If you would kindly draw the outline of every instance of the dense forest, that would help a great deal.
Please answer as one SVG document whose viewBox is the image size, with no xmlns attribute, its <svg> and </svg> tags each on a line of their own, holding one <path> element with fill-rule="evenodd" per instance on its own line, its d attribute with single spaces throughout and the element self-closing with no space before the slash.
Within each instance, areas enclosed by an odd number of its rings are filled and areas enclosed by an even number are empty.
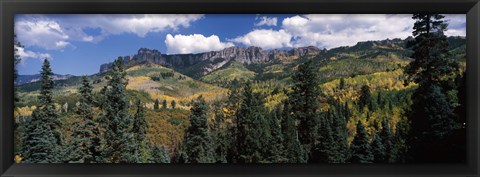
<svg viewBox="0 0 480 177">
<path fill-rule="evenodd" d="M 206 75 L 191 74 L 192 70 L 178 70 L 149 63 L 133 65 L 125 64 L 121 57 L 114 61 L 108 71 L 90 76 L 72 77 L 65 80 L 54 81 L 49 59 L 44 59 L 39 81 L 16 86 L 15 99 L 15 162 L 20 163 L 460 163 L 466 161 L 465 64 L 465 47 L 444 35 L 448 25 L 440 14 L 414 14 L 413 37 L 400 41 L 404 48 L 390 44 L 379 49 L 365 48 L 336 48 L 318 55 L 299 58 L 283 58 L 266 63 L 246 66 L 234 61 Z M 17 64 L 21 59 L 17 54 L 14 59 Z"/>
</svg>

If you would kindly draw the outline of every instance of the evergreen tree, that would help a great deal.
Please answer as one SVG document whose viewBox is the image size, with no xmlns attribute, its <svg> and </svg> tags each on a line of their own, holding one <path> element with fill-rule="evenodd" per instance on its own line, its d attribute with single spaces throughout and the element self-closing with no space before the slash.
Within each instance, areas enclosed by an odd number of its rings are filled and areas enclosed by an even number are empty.
<svg viewBox="0 0 480 177">
<path fill-rule="evenodd" d="M 411 156 L 408 154 L 409 148 L 407 141 L 412 139 L 408 137 L 409 128 L 410 130 L 408 119 L 404 118 L 399 121 L 396 125 L 396 129 L 395 133 L 393 137 L 392 149 L 390 155 L 390 159 L 392 162 L 399 163 L 406 163 L 407 161 L 411 161 Z"/>
<path fill-rule="evenodd" d="M 413 14 L 412 19 L 417 20 L 414 24 L 413 31 L 414 40 L 408 41 L 406 46 L 414 51 L 411 57 L 415 61 L 410 62 L 405 71 L 407 77 L 405 81 L 408 83 L 412 81 L 422 85 L 436 83 L 440 83 L 445 81 L 456 71 L 458 67 L 455 61 L 454 61 L 448 57 L 448 42 L 444 33 L 447 29 L 448 25 L 444 19 L 445 16 L 438 14 Z"/>
<path fill-rule="evenodd" d="M 330 121 L 332 120 L 330 116 L 333 114 L 329 112 L 320 118 L 320 125 L 318 130 L 318 138 L 316 143 L 312 151 L 312 156 L 309 160 L 309 162 L 322 163 L 333 163 L 336 161 L 335 156 L 336 151 L 335 153 L 336 148 L 334 147 L 335 145 L 333 137 L 333 134 Z"/>
<path fill-rule="evenodd" d="M 284 152 L 284 156 L 287 160 L 287 163 L 306 163 L 307 161 L 307 156 L 298 138 L 298 134 L 295 121 L 292 115 L 291 110 L 291 106 L 287 100 L 284 103 L 282 115 L 281 124 L 282 132 L 284 140 L 283 143 L 285 151 Z"/>
<path fill-rule="evenodd" d="M 298 70 L 293 74 L 292 79 L 295 82 L 293 86 L 293 92 L 289 96 L 292 108 L 293 116 L 296 120 L 299 120 L 298 131 L 299 129 L 299 139 L 302 144 L 309 154 L 314 144 L 314 143 L 317 138 L 317 129 L 318 119 L 317 114 L 318 116 L 317 110 L 320 104 L 318 97 L 321 93 L 319 87 L 319 80 L 317 72 L 317 67 L 314 66 L 311 60 L 299 65 Z"/>
<path fill-rule="evenodd" d="M 229 147 L 230 149 L 230 144 L 231 140 L 229 138 L 227 124 L 225 121 L 225 117 L 223 112 L 223 108 L 221 104 L 221 102 L 216 102 L 214 105 L 214 119 L 212 127 L 212 132 L 214 139 L 215 143 L 215 158 L 217 163 L 226 163 L 227 161 L 227 154 Z"/>
<path fill-rule="evenodd" d="M 215 162 L 215 157 L 214 146 L 212 136 L 208 128 L 207 121 L 207 112 L 208 106 L 203 97 L 199 96 L 197 99 L 192 101 L 191 114 L 189 118 L 190 122 L 190 126 L 187 130 L 185 134 L 184 145 L 185 152 L 187 156 L 187 163 L 211 163 Z"/>
<path fill-rule="evenodd" d="M 106 78 L 108 82 L 104 92 L 105 96 L 105 102 L 103 108 L 103 114 L 101 123 L 104 128 L 105 134 L 104 136 L 105 144 L 102 151 L 103 152 L 104 162 L 111 163 L 130 163 L 135 161 L 135 148 L 134 137 L 132 131 L 132 120 L 128 111 L 129 107 L 129 102 L 126 95 L 126 86 L 129 82 L 126 78 L 126 73 L 122 65 L 123 63 L 120 56 L 113 64 Z"/>
<path fill-rule="evenodd" d="M 76 110 L 76 114 L 78 115 L 78 120 L 74 124 L 74 129 L 71 136 L 71 142 L 68 147 L 67 151 L 69 155 L 68 162 L 79 163 L 93 163 L 97 162 L 101 160 L 100 143 L 100 133 L 99 129 L 98 124 L 94 118 L 95 116 L 95 112 L 94 108 L 95 102 L 94 97 L 92 93 L 93 87 L 87 77 L 83 75 L 82 80 L 82 85 L 79 89 L 80 96 L 79 104 Z"/>
<path fill-rule="evenodd" d="M 416 162 L 447 162 L 451 159 L 443 156 L 450 153 L 449 145 L 453 143 L 451 138 L 455 131 L 461 127 L 456 120 L 456 116 L 454 113 L 454 108 L 446 94 L 454 88 L 450 86 L 459 67 L 457 63 L 449 56 L 448 49 L 448 42 L 444 33 L 448 27 L 443 15 L 437 14 L 414 14 L 412 18 L 416 21 L 413 28 L 413 32 L 414 40 L 407 42 L 407 47 L 413 50 L 411 58 L 415 59 L 405 69 L 406 76 L 405 83 L 415 82 L 419 85 L 412 95 L 413 104 L 408 113 L 408 117 L 411 124 L 409 135 L 410 153 Z"/>
<path fill-rule="evenodd" d="M 351 154 L 350 162 L 355 163 L 371 163 L 373 160 L 373 155 L 371 151 L 371 147 L 369 143 L 369 140 L 368 135 L 361 121 L 359 120 L 357 124 L 356 133 L 356 134 L 353 140 L 350 148 Z"/>
<path fill-rule="evenodd" d="M 442 92 L 441 87 L 435 85 L 431 85 L 425 88 L 427 86 L 420 86 L 414 94 L 413 106 L 409 117 L 411 121 L 411 130 L 409 136 L 413 138 L 411 146 L 411 152 L 416 161 L 421 162 L 435 162 L 448 160 L 441 157 L 440 154 L 448 153 L 449 149 L 444 148 L 449 145 L 448 138 L 455 129 L 458 129 L 458 124 L 454 119 L 453 109 L 451 107 L 446 96 Z M 439 147 L 433 149 L 430 147 Z M 418 93 L 424 93 L 421 95 Z"/>
<path fill-rule="evenodd" d="M 159 100 L 157 99 L 155 99 L 154 105 L 154 109 L 155 111 L 159 111 Z"/>
<path fill-rule="evenodd" d="M 378 163 L 382 163 L 386 162 L 385 160 L 387 155 L 385 146 L 384 145 L 379 135 L 375 134 L 373 138 L 373 140 L 371 144 L 371 149 L 373 156 L 373 162 Z"/>
<path fill-rule="evenodd" d="M 333 135 L 332 135 L 334 140 L 333 143 L 334 150 L 333 159 L 333 163 L 344 163 L 348 160 L 349 154 L 348 143 L 347 136 L 348 138 L 347 121 L 346 115 L 350 114 L 349 111 L 343 111 L 342 112 L 342 108 L 339 102 L 337 102 L 335 107 L 331 108 L 334 110 L 330 111 L 330 112 L 332 119 L 332 129 Z M 347 105 L 343 109 L 347 109 L 348 110 L 348 105 Z M 341 114 L 344 113 L 346 114 Z"/>
<path fill-rule="evenodd" d="M 279 119 L 281 118 L 281 111 L 278 107 L 271 112 L 271 116 L 269 119 L 270 121 L 269 126 L 270 124 L 269 130 L 270 128 L 270 136 L 268 144 L 267 155 L 268 155 L 267 160 L 272 163 L 282 163 L 287 161 L 284 157 L 284 153 L 283 136 L 281 131 L 281 127 Z"/>
<path fill-rule="evenodd" d="M 269 127 L 265 127 L 266 121 L 263 114 L 263 104 L 259 97 L 261 97 L 257 94 L 254 94 L 251 86 L 251 82 L 247 82 L 243 90 L 243 97 L 240 108 L 237 113 L 237 126 L 238 130 L 237 135 L 238 161 L 241 163 L 257 163 L 263 161 L 265 158 L 264 149 L 268 144 L 263 142 L 269 138 L 266 136 L 265 132 L 269 130 Z"/>
<path fill-rule="evenodd" d="M 61 137 L 59 130 L 60 123 L 52 97 L 52 91 L 54 86 L 53 77 L 52 79 L 53 74 L 48 59 L 44 59 L 42 68 L 40 81 L 41 85 L 39 98 L 40 104 L 37 109 L 33 111 L 31 120 L 26 127 L 26 132 L 23 138 L 24 146 L 22 151 L 25 162 L 34 163 L 54 163 L 63 161 L 64 158 L 60 148 L 62 144 Z"/>
<path fill-rule="evenodd" d="M 389 126 L 388 120 L 386 119 L 384 119 L 381 124 L 382 124 L 382 129 L 379 134 L 379 138 L 380 138 L 382 143 L 385 148 L 385 154 L 384 158 L 380 158 L 379 160 L 376 156 L 375 159 L 376 161 L 381 162 L 387 163 L 388 162 L 393 162 L 393 160 L 391 157 L 393 146 L 393 144 L 394 138 Z"/>
<path fill-rule="evenodd" d="M 377 102 L 378 108 L 382 108 L 384 104 L 384 102 L 382 98 L 382 94 L 379 90 L 377 97 Z"/>
<path fill-rule="evenodd" d="M 175 100 L 172 100 L 171 103 L 171 108 L 174 109 L 176 108 L 176 104 Z"/>
<path fill-rule="evenodd" d="M 167 109 L 167 100 L 163 100 L 162 105 L 162 109 Z"/>
<path fill-rule="evenodd" d="M 156 146 L 154 146 L 152 151 L 152 155 L 151 155 L 153 160 L 151 161 L 154 163 L 170 163 L 170 156 L 168 154 L 165 146 L 163 146 L 160 148 Z"/>
<path fill-rule="evenodd" d="M 136 107 L 136 112 L 134 118 L 133 126 L 132 131 L 134 135 L 135 149 L 135 157 L 137 162 L 145 162 L 148 160 L 144 157 L 142 158 L 141 154 L 145 154 L 144 150 L 145 151 L 147 151 L 148 147 L 146 147 L 146 142 L 147 127 L 147 123 L 145 119 L 145 107 L 143 103 L 139 100 L 137 100 Z"/>
<path fill-rule="evenodd" d="M 344 89 L 345 87 L 345 82 L 344 78 L 341 78 L 339 84 L 339 89 Z"/>
<path fill-rule="evenodd" d="M 237 113 L 240 107 L 242 96 L 242 90 L 241 83 L 235 78 L 229 85 L 229 89 L 227 101 L 224 110 L 225 115 L 224 118 L 226 122 L 230 122 L 227 125 L 227 130 L 226 135 L 229 139 L 226 159 L 228 162 L 235 163 L 238 161 L 238 151 L 237 146 L 238 142 L 237 139 L 238 135 L 237 120 Z"/>
<path fill-rule="evenodd" d="M 372 104 L 371 97 L 370 87 L 367 85 L 365 85 L 361 87 L 361 91 L 359 99 L 359 109 L 361 110 L 366 106 L 372 107 L 371 104 Z M 372 109 L 369 110 L 373 111 Z"/>
</svg>

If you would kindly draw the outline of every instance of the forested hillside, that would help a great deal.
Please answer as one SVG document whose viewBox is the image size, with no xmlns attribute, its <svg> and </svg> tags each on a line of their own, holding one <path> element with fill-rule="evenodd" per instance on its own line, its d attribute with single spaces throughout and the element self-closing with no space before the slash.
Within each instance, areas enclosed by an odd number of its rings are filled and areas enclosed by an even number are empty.
<svg viewBox="0 0 480 177">
<path fill-rule="evenodd" d="M 98 74 L 87 76 L 72 76 L 56 81 L 48 59 L 44 61 L 38 80 L 18 82 L 16 87 L 15 134 L 16 161 L 28 163 L 280 163 L 388 163 L 465 162 L 465 86 L 466 50 L 464 37 L 446 37 L 443 33 L 446 27 L 441 15 L 428 15 L 414 14 L 416 21 L 413 36 L 405 39 L 390 39 L 360 42 L 353 46 L 340 47 L 327 50 L 314 47 L 296 48 L 288 50 L 263 50 L 257 47 L 230 47 L 223 50 L 197 54 L 167 55 L 143 48 L 131 57 L 120 57 L 112 63 L 102 65 Z"/>
</svg>

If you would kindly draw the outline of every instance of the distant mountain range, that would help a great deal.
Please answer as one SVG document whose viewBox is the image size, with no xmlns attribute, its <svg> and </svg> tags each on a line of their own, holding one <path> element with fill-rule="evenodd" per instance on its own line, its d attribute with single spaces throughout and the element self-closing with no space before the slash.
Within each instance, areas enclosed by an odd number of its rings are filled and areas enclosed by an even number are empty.
<svg viewBox="0 0 480 177">
<path fill-rule="evenodd" d="M 28 83 L 35 82 L 39 80 L 41 76 L 40 74 L 36 74 L 34 75 L 18 75 L 18 76 L 15 82 L 15 85 L 20 85 Z M 54 80 L 63 80 L 68 79 L 74 76 L 75 75 L 65 74 L 67 75 L 54 74 L 53 79 Z"/>
<path fill-rule="evenodd" d="M 414 39 L 410 37 L 405 39 L 391 39 L 359 42 L 355 45 L 334 48 L 329 50 L 317 48 L 313 46 L 296 48 L 285 50 L 264 50 L 259 47 L 229 47 L 219 51 L 214 51 L 195 54 L 163 54 L 157 50 L 142 48 L 135 54 L 121 57 L 127 69 L 132 67 L 132 73 L 143 73 L 137 76 L 145 76 L 149 77 L 164 72 L 173 72 L 180 76 L 186 76 L 191 79 L 209 84 L 219 84 L 235 79 L 271 80 L 269 79 L 282 80 L 288 78 L 296 66 L 309 59 L 314 60 L 314 64 L 319 68 L 319 73 L 323 82 L 343 77 L 395 69 L 401 64 L 410 62 L 412 51 L 406 48 L 407 41 Z M 460 61 L 465 61 L 466 50 L 466 42 L 465 37 L 448 37 L 449 49 L 453 57 Z M 24 91 L 37 89 L 40 84 L 27 84 L 39 80 L 40 74 L 35 75 L 20 75 L 16 81 L 16 85 L 23 85 Z M 81 79 L 72 75 L 61 75 L 55 74 L 54 79 L 59 81 L 55 85 L 70 86 L 78 84 Z M 111 67 L 112 63 L 101 64 L 99 73 L 92 75 L 91 79 L 100 81 L 105 72 Z"/>
<path fill-rule="evenodd" d="M 126 65 L 128 67 L 147 62 L 148 63 L 156 64 L 173 69 L 194 78 L 199 78 L 225 66 L 231 61 L 235 61 L 246 66 L 271 62 L 275 60 L 292 58 L 313 57 L 328 59 L 333 57 L 338 58 L 346 57 L 345 54 L 352 53 L 360 54 L 359 58 L 370 58 L 375 56 L 393 52 L 398 56 L 406 58 L 410 57 L 411 51 L 405 47 L 406 41 L 414 39 L 410 37 L 405 39 L 389 39 L 377 41 L 371 41 L 359 42 L 355 45 L 335 48 L 328 50 L 324 49 L 320 49 L 314 46 L 295 48 L 287 50 L 264 50 L 259 47 L 251 46 L 246 48 L 237 46 L 229 47 L 219 51 L 214 51 L 195 54 L 172 54 L 174 55 L 162 54 L 160 51 L 143 48 L 139 49 L 137 54 L 121 57 Z M 448 37 L 450 51 L 461 46 L 465 46 L 465 37 Z M 100 74 L 111 68 L 112 63 L 107 63 L 100 66 Z"/>
</svg>

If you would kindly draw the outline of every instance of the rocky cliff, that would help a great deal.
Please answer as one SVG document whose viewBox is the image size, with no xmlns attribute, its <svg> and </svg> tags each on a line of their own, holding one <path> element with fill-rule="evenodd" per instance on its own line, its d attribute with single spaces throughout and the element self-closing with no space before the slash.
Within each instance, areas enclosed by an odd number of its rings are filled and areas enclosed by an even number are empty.
<svg viewBox="0 0 480 177">
<path fill-rule="evenodd" d="M 195 65 L 203 61 L 216 61 L 221 59 L 221 62 L 213 62 L 216 64 L 210 68 L 218 68 L 229 61 L 234 60 L 247 65 L 261 63 L 282 57 L 290 57 L 314 56 L 319 54 L 322 50 L 312 46 L 308 47 L 296 48 L 289 50 L 264 50 L 259 47 L 250 47 L 246 48 L 236 46 L 232 47 L 229 47 L 219 51 L 214 51 L 196 54 L 179 54 L 169 55 L 163 54 L 157 50 L 153 50 L 144 48 L 139 49 L 136 55 L 122 57 L 125 64 L 133 65 L 137 63 L 148 62 L 175 68 L 183 68 Z M 105 72 L 113 63 L 107 63 L 100 66 L 100 72 Z"/>
</svg>

